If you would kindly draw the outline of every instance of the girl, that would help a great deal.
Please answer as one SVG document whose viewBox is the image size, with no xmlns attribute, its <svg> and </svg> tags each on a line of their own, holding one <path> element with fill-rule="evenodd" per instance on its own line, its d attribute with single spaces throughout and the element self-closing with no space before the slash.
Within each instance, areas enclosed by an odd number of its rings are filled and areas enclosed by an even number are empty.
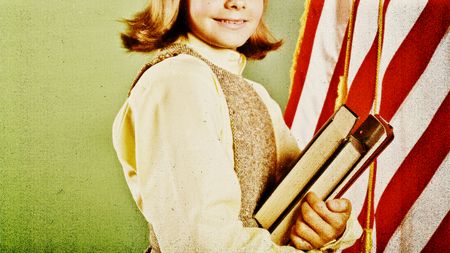
<svg viewBox="0 0 450 253">
<path fill-rule="evenodd" d="M 267 0 L 150 0 L 146 9 L 127 22 L 128 30 L 122 36 L 125 47 L 132 51 L 147 52 L 158 50 L 156 58 L 144 67 L 134 83 L 127 100 L 117 116 L 113 128 L 113 141 L 133 197 L 149 224 L 151 252 L 295 252 L 299 249 L 336 249 L 345 247 L 352 243 L 358 233 L 358 224 L 349 218 L 351 206 L 347 200 L 333 200 L 325 203 L 312 193 L 308 194 L 301 213 L 290 235 L 292 246 L 278 246 L 271 241 L 268 231 L 258 227 L 252 215 L 273 185 L 282 178 L 285 168 L 298 157 L 299 151 L 282 118 L 280 109 L 261 85 L 242 78 L 241 74 L 246 63 L 246 58 L 261 59 L 270 51 L 277 49 L 281 43 L 273 38 L 261 19 Z"/>
</svg>

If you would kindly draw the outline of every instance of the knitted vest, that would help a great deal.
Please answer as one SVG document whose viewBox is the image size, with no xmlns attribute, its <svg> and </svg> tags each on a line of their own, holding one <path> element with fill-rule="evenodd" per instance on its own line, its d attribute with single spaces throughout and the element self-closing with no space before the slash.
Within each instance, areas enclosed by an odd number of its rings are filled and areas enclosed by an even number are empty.
<svg viewBox="0 0 450 253">
<path fill-rule="evenodd" d="M 241 77 L 215 65 L 195 51 L 183 44 L 173 44 L 160 52 L 149 64 L 145 65 L 134 82 L 130 90 L 134 87 L 138 80 L 147 69 L 164 60 L 182 54 L 187 54 L 198 58 L 206 63 L 217 77 L 226 99 L 229 112 L 232 133 L 234 160 L 234 169 L 239 179 L 241 190 L 241 206 L 239 218 L 245 227 L 257 227 L 258 225 L 256 221 L 253 217 L 255 210 L 260 204 L 261 198 L 268 189 L 274 184 L 275 172 L 277 166 L 276 145 L 271 119 L 266 107 L 259 96 L 247 81 Z M 151 252 L 160 252 L 155 233 L 149 223 L 150 232 Z"/>
</svg>

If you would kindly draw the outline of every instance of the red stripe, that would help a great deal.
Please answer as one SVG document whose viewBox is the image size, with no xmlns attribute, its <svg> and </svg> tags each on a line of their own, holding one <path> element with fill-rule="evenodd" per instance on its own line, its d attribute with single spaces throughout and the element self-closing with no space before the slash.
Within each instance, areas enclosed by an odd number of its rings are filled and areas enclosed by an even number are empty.
<svg viewBox="0 0 450 253">
<path fill-rule="evenodd" d="M 345 61 L 346 53 L 347 41 L 348 25 L 347 27 L 341 48 L 338 60 L 332 77 L 330 83 L 324 103 L 319 118 L 318 122 L 316 126 L 315 134 L 331 116 L 334 112 L 334 108 L 335 102 L 337 98 L 337 90 L 339 82 L 339 78 L 344 74 Z M 357 15 L 357 11 L 359 4 L 360 0 L 356 0 L 354 4 L 354 20 L 356 20 Z M 353 22 L 352 30 L 354 30 L 355 22 Z M 351 48 L 350 50 L 350 56 L 351 54 Z M 350 39 L 353 40 L 353 38 Z"/>
<path fill-rule="evenodd" d="M 389 121 L 393 116 L 414 85 L 418 80 L 427 66 L 437 47 L 448 29 L 450 22 L 450 1 L 436 0 L 430 0 L 427 4 L 416 22 L 399 48 L 386 70 L 383 81 L 383 92 L 380 113 L 383 117 Z"/>
<path fill-rule="evenodd" d="M 377 226 L 377 252 L 382 252 L 385 248 L 392 235 L 416 200 L 423 191 L 436 171 L 439 167 L 449 152 L 450 146 L 450 132 L 444 130 L 449 128 L 450 97 L 447 95 L 428 127 L 398 169 L 382 195 L 376 212 Z M 382 168 L 385 169 L 396 169 L 394 168 Z"/>
<path fill-rule="evenodd" d="M 287 104 L 284 116 L 285 121 L 289 128 L 291 127 L 297 108 L 298 103 L 301 95 L 305 80 L 308 69 L 315 36 L 317 28 L 320 18 L 324 3 L 324 0 L 318 0 L 316 1 L 311 1 L 310 4 L 305 26 L 305 30 L 302 43 L 297 57 L 297 68 L 294 74 L 291 94 Z"/>
<path fill-rule="evenodd" d="M 447 213 L 447 214 L 439 226 L 422 251 L 422 253 L 448 252 L 450 252 L 450 232 L 449 234 L 450 228 L 450 213 Z"/>
<path fill-rule="evenodd" d="M 360 115 L 362 120 L 359 120 L 355 127 L 357 128 L 370 112 L 373 103 L 375 91 L 375 84 L 376 68 L 377 58 L 378 36 L 378 32 L 371 47 L 361 65 L 353 81 L 349 92 L 348 99 L 346 104 L 358 115 Z M 389 0 L 386 0 L 383 7 L 383 15 L 385 16 L 387 8 L 390 2 Z M 385 18 L 383 18 L 384 23 Z"/>
</svg>

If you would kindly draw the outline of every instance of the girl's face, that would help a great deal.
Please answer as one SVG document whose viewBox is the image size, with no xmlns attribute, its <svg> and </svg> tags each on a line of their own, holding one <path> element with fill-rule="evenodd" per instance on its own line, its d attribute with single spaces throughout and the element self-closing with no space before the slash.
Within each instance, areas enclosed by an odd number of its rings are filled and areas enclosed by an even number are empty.
<svg viewBox="0 0 450 253">
<path fill-rule="evenodd" d="M 214 46 L 224 48 L 235 49 L 243 45 L 255 31 L 260 22 L 263 13 L 264 5 L 264 0 L 188 0 L 188 24 L 191 32 L 204 41 Z"/>
</svg>

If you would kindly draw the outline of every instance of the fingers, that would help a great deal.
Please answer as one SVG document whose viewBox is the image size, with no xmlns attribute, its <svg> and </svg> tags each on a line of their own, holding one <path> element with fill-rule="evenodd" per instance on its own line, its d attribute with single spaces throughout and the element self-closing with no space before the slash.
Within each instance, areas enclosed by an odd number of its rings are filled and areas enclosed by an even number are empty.
<svg viewBox="0 0 450 253">
<path fill-rule="evenodd" d="M 305 197 L 306 201 L 314 211 L 318 213 L 323 220 L 334 228 L 340 228 L 344 225 L 344 228 L 350 214 L 351 209 L 351 205 L 349 201 L 345 199 L 339 199 L 328 201 L 326 205 L 325 202 L 318 198 L 316 194 L 310 191 Z M 337 210 L 338 212 L 334 211 Z"/>
<path fill-rule="evenodd" d="M 302 250 L 311 250 L 315 248 L 308 242 L 294 234 L 291 234 L 291 238 L 290 236 L 291 242 L 295 248 Z"/>
<path fill-rule="evenodd" d="M 350 201 L 347 199 L 333 199 L 326 202 L 327 207 L 333 212 L 344 213 L 350 213 L 352 209 Z"/>
<path fill-rule="evenodd" d="M 308 202 L 304 202 L 301 206 L 302 220 L 319 236 L 320 240 L 316 240 L 320 247 L 321 246 L 331 240 L 335 239 L 338 232 L 331 224 L 324 220 L 316 210 L 312 208 Z"/>
<path fill-rule="evenodd" d="M 301 214 L 292 228 L 290 236 L 293 244 L 296 248 L 304 250 L 316 249 L 320 248 L 327 243 L 338 238 L 345 230 L 347 221 L 350 215 L 351 209 L 351 203 L 345 199 L 338 199 L 325 202 L 318 198 L 316 194 L 310 192 L 305 197 L 303 202 L 300 207 Z"/>
<path fill-rule="evenodd" d="M 308 225 L 300 219 L 298 219 L 296 223 L 292 228 L 291 235 L 291 240 L 295 247 L 299 249 L 306 250 L 310 250 L 315 248 L 319 248 L 325 244 L 325 243 L 321 237 Z"/>
</svg>

